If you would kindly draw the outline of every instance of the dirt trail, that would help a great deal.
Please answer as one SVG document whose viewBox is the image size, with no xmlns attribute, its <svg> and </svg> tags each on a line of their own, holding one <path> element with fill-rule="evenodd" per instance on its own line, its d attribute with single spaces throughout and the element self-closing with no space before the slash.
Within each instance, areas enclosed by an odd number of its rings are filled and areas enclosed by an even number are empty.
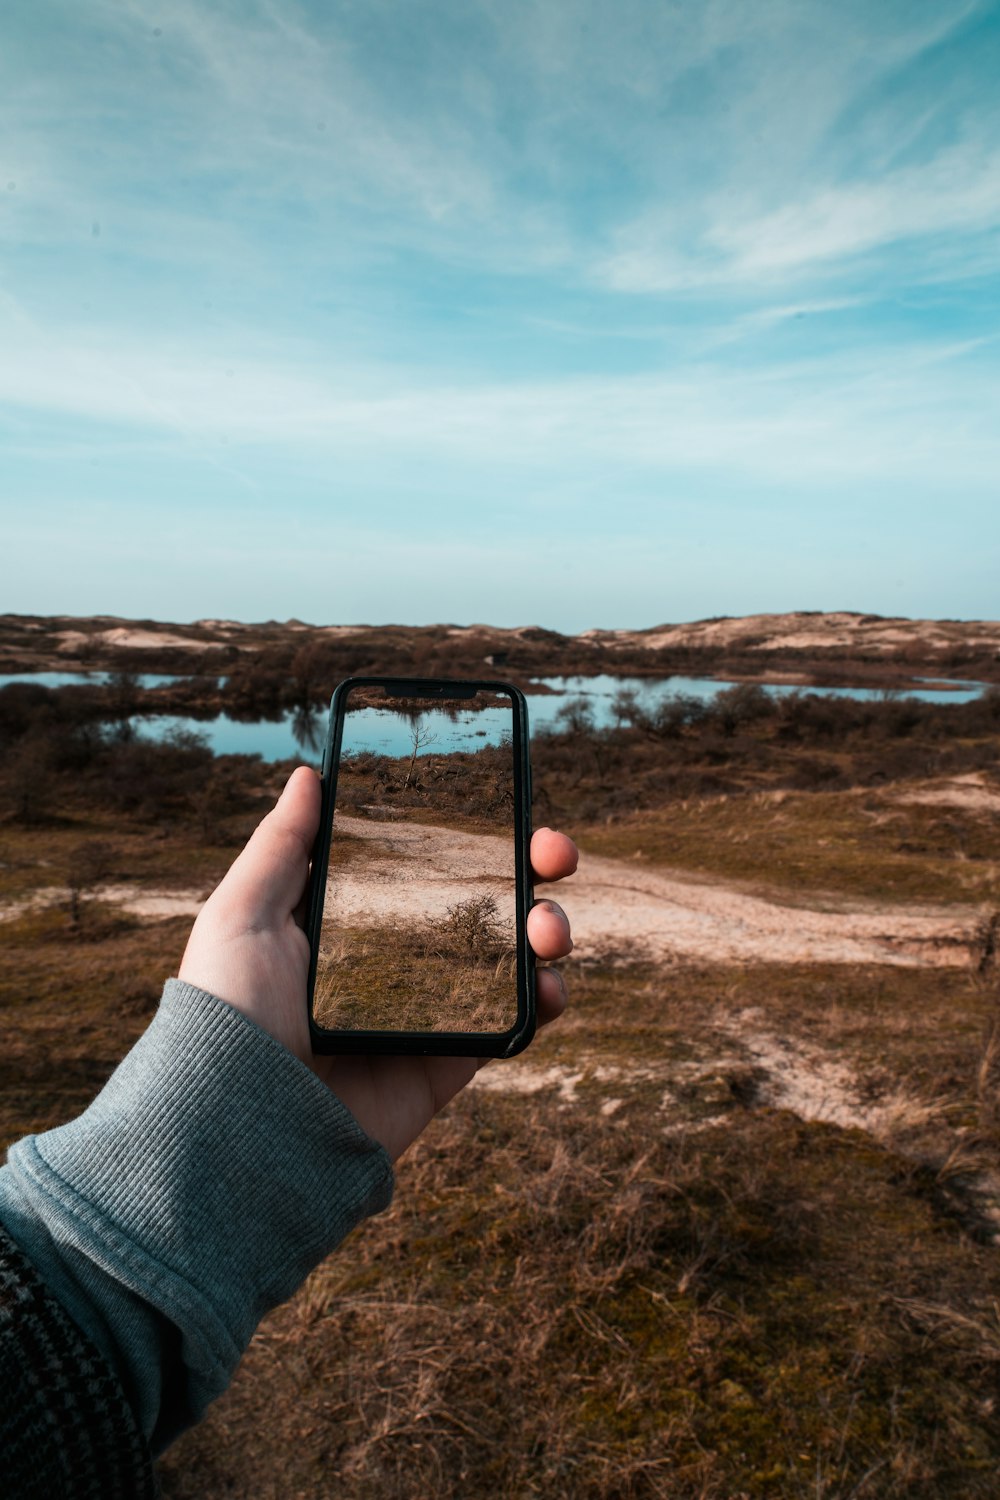
<svg viewBox="0 0 1000 1500">
<path fill-rule="evenodd" d="M 677 957 L 723 962 L 834 963 L 963 966 L 969 963 L 982 913 L 973 907 L 930 907 L 844 903 L 842 910 L 818 910 L 755 896 L 720 883 L 661 870 L 637 867 L 636 863 L 583 855 L 577 876 L 559 891 L 573 920 L 577 951 L 585 955 L 607 950 L 654 959 Z"/>
<path fill-rule="evenodd" d="M 570 911 L 577 953 L 586 957 L 608 952 L 655 960 L 682 958 L 720 962 L 839 963 L 956 966 L 968 965 L 982 914 L 976 908 L 846 905 L 840 910 L 817 910 L 757 896 L 705 879 L 636 866 L 634 862 L 583 855 L 577 876 L 557 887 L 537 886 L 536 895 L 552 894 Z M 375 919 L 418 920 L 485 890 L 498 896 L 509 889 L 509 844 L 502 838 L 452 832 L 432 825 L 374 823 L 362 818 L 343 819 L 344 832 L 380 843 L 381 855 L 363 868 L 331 873 L 330 887 L 347 922 Z"/>
<path fill-rule="evenodd" d="M 976 951 L 982 912 L 975 907 L 889 906 L 844 901 L 840 910 L 793 905 L 679 872 L 638 866 L 633 862 L 583 855 L 577 875 L 556 887 L 536 886 L 536 896 L 551 895 L 565 905 L 572 921 L 577 954 L 588 958 L 603 954 L 659 961 L 675 958 L 726 963 L 759 962 L 966 966 Z M 340 825 L 348 835 L 378 844 L 380 850 L 360 869 L 331 871 L 330 888 L 347 924 L 375 921 L 419 922 L 477 894 L 492 894 L 503 910 L 511 898 L 509 841 L 422 824 L 389 823 L 350 817 Z M 91 894 L 139 915 L 155 918 L 196 913 L 205 892 L 105 885 Z M 53 888 L 0 908 L 0 921 L 30 908 L 67 899 L 65 890 Z"/>
<path fill-rule="evenodd" d="M 114 906 L 131 915 L 156 919 L 165 919 L 182 916 L 196 917 L 206 897 L 205 889 L 164 889 L 135 885 L 102 884 L 92 887 L 82 895 L 83 904 L 96 901 Z M 0 922 L 14 919 L 26 913 L 60 905 L 68 909 L 70 895 L 66 886 L 37 887 L 30 895 L 0 904 Z"/>
<path fill-rule="evenodd" d="M 939 778 L 891 793 L 891 800 L 903 804 L 915 804 L 951 806 L 978 813 L 987 812 L 993 813 L 1000 812 L 1000 793 L 989 784 L 980 773 L 969 773 L 946 779 Z"/>
<path fill-rule="evenodd" d="M 360 866 L 331 867 L 327 883 L 327 899 L 344 925 L 418 922 L 427 917 L 439 916 L 471 896 L 492 895 L 501 911 L 513 910 L 513 889 L 511 839 L 498 836 L 484 836 L 427 824 L 379 821 L 338 815 L 336 827 L 342 834 L 373 844 L 372 858 Z"/>
<path fill-rule="evenodd" d="M 829 963 L 960 966 L 968 964 L 982 914 L 975 908 L 846 906 L 840 910 L 819 910 L 789 905 L 675 872 L 636 867 L 635 863 L 584 855 L 576 877 L 550 890 L 570 911 L 578 955 L 613 953 L 657 960 L 681 958 L 730 962 Z M 503 838 L 451 832 L 433 825 L 373 823 L 362 818 L 343 819 L 344 832 L 380 844 L 380 856 L 359 869 L 331 872 L 330 891 L 348 923 L 373 919 L 419 920 L 482 891 L 509 897 L 509 844 Z"/>
</svg>

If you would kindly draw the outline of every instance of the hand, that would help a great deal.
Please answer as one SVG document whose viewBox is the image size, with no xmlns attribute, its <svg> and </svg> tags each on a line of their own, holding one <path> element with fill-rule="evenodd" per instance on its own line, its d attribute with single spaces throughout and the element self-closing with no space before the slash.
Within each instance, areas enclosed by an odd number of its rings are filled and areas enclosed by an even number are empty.
<svg viewBox="0 0 1000 1500">
<path fill-rule="evenodd" d="M 466 1057 L 320 1056 L 312 1053 L 307 1018 L 308 941 L 299 923 L 310 857 L 320 818 L 320 781 L 314 772 L 302 766 L 293 772 L 275 808 L 266 816 L 196 919 L 179 971 L 181 980 L 215 994 L 254 1020 L 310 1068 L 352 1112 L 364 1130 L 397 1159 L 443 1105 L 471 1080 L 482 1062 Z M 565 958 L 572 948 L 569 924 L 559 905 L 545 899 L 535 904 L 527 918 L 528 941 L 540 960 Z M 553 881 L 573 873 L 578 854 L 572 840 L 547 828 L 534 833 L 531 844 L 532 867 L 538 880 Z M 562 977 L 556 970 L 540 969 L 537 976 L 538 1023 L 554 1021 L 566 1006 Z"/>
</svg>

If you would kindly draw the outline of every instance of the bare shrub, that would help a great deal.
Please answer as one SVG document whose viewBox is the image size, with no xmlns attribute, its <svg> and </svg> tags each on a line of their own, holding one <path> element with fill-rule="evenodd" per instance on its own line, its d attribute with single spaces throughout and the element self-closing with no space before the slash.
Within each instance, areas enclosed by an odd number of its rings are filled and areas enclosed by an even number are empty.
<svg viewBox="0 0 1000 1500">
<path fill-rule="evenodd" d="M 716 694 L 711 711 L 712 717 L 716 719 L 724 736 L 730 739 L 740 728 L 774 716 L 776 712 L 774 700 L 758 684 L 743 683 Z"/>
<path fill-rule="evenodd" d="M 659 736 L 666 738 L 678 738 L 686 728 L 699 724 L 707 716 L 707 707 L 701 699 L 689 694 L 671 694 L 658 705 L 651 718 L 652 730 Z"/>
<path fill-rule="evenodd" d="M 50 743 L 46 740 L 29 735 L 19 741 L 6 759 L 6 782 L 8 803 L 15 821 L 30 827 L 44 822 L 49 813 L 55 790 Z"/>
<path fill-rule="evenodd" d="M 78 931 L 82 926 L 85 903 L 84 899 L 112 870 L 116 852 L 111 844 L 103 840 L 88 840 L 75 848 L 71 853 L 67 873 L 67 884 L 70 895 L 70 920 L 73 928 Z"/>
<path fill-rule="evenodd" d="M 576 735 L 588 735 L 594 732 L 595 724 L 593 706 L 588 698 L 581 696 L 569 700 L 558 710 L 557 719 L 564 732 Z"/>
<path fill-rule="evenodd" d="M 481 961 L 491 962 L 511 947 L 511 933 L 501 917 L 495 898 L 487 893 L 470 898 L 449 908 L 446 915 L 432 924 L 436 934 L 445 939 L 447 946 L 465 957 L 478 956 Z"/>
</svg>

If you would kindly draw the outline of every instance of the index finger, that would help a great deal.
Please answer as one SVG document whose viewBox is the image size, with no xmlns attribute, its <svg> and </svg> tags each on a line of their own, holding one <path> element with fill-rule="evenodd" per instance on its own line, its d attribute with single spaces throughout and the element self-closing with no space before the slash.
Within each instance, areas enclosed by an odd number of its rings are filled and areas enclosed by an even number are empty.
<svg viewBox="0 0 1000 1500">
<path fill-rule="evenodd" d="M 575 843 L 563 834 L 546 827 L 533 832 L 530 848 L 532 868 L 537 879 L 544 882 L 551 882 L 573 874 L 577 868 L 578 852 Z"/>
</svg>

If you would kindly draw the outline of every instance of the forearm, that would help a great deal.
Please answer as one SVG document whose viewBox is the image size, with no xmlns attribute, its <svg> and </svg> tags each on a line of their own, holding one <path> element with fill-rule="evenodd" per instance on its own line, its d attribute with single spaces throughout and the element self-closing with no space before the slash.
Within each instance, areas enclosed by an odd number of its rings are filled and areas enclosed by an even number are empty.
<svg viewBox="0 0 1000 1500">
<path fill-rule="evenodd" d="M 65 1308 L 116 1371 L 147 1440 L 158 1450 L 198 1417 L 227 1384 L 259 1320 L 268 1309 L 290 1296 L 308 1272 L 363 1218 L 387 1205 L 393 1183 L 388 1158 L 313 1074 L 263 1031 L 217 998 L 172 980 L 151 1026 L 86 1112 L 67 1126 L 17 1143 L 0 1178 L 0 1218 Z"/>
</svg>

